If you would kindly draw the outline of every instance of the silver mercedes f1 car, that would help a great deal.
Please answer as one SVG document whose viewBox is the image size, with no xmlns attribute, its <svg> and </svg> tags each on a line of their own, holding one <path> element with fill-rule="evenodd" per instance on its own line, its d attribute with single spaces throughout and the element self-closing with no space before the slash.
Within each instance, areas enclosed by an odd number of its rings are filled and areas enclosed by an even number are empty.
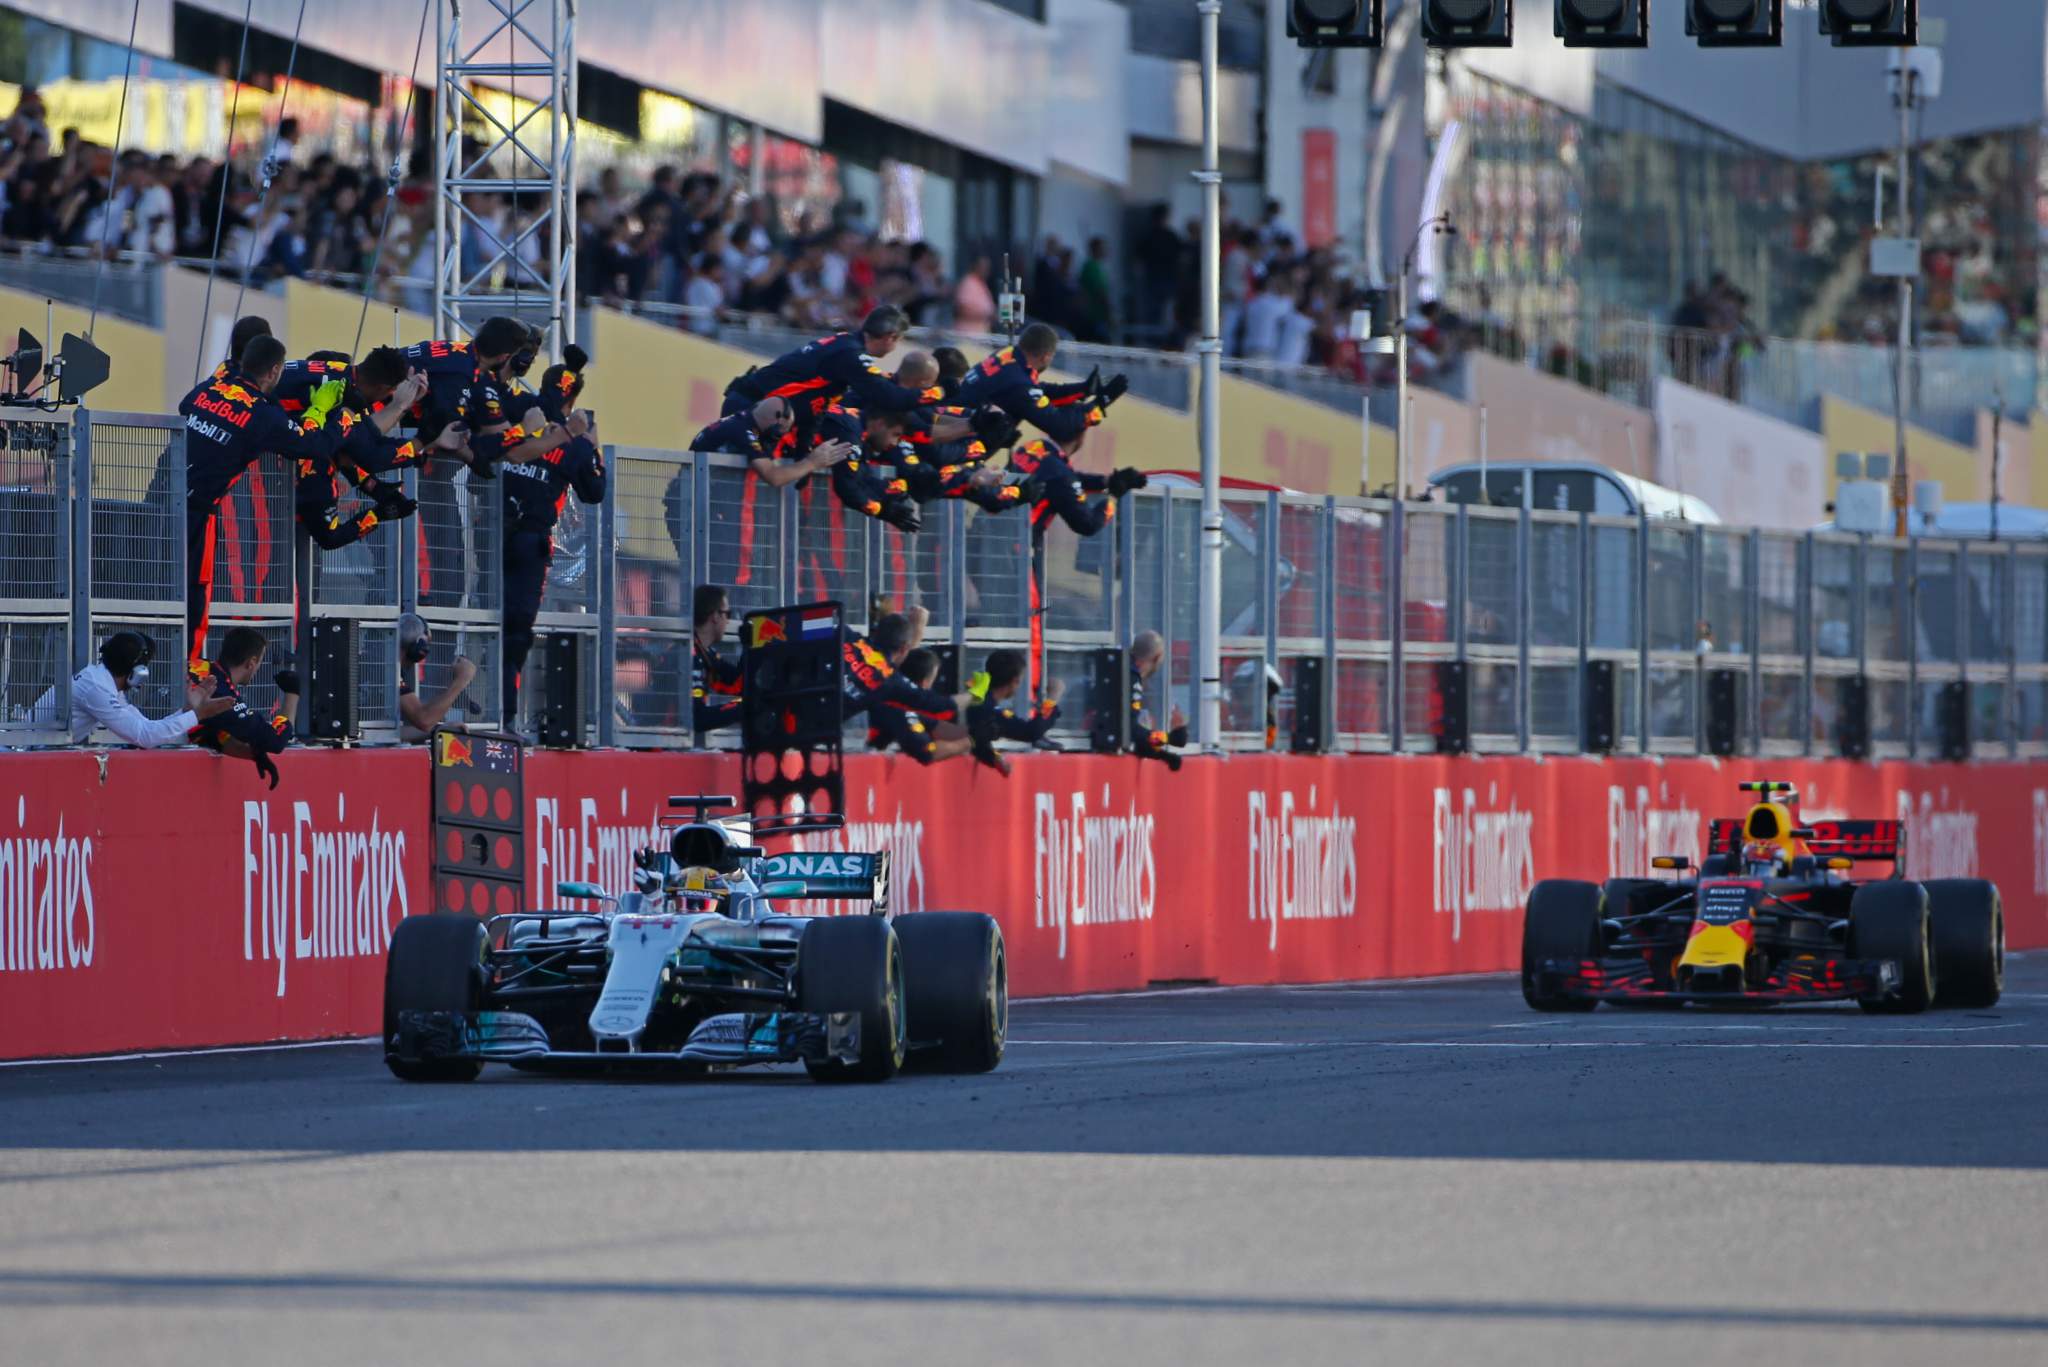
<svg viewBox="0 0 2048 1367">
<path fill-rule="evenodd" d="M 487 1061 L 536 1070 L 668 1069 L 707 1072 L 747 1065 L 801 1062 L 814 1079 L 881 1081 L 908 1067 L 963 1073 L 992 1070 L 1003 1058 L 1009 990 L 1003 938 L 995 919 L 975 912 L 922 912 L 889 917 L 887 854 L 796 851 L 772 855 L 756 842 L 840 830 L 838 816 L 720 817 L 729 796 L 669 798 L 669 809 L 687 814 L 666 830 L 669 845 L 637 852 L 633 889 L 615 894 L 588 883 L 559 883 L 556 895 L 589 909 L 533 911 L 484 919 L 451 912 L 412 917 L 397 926 L 387 956 L 383 1029 L 387 1065 L 401 1080 L 427 1082 L 474 1081 Z M 856 903 L 855 915 L 813 916 L 785 908 L 810 899 Z"/>
</svg>

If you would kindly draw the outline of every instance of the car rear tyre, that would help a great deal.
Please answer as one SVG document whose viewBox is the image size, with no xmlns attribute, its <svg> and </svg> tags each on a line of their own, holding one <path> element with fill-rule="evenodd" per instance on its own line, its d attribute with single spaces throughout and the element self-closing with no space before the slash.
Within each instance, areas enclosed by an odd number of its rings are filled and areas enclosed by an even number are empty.
<svg viewBox="0 0 2048 1367">
<path fill-rule="evenodd" d="M 1008 1000 L 1006 953 L 1000 927 L 992 917 L 970 912 L 924 912 L 899 916 L 894 923 L 901 946 L 904 970 L 908 1037 L 918 1048 L 908 1056 L 914 1068 L 953 1073 L 979 1073 L 993 1070 L 1002 1060 L 1006 1036 Z"/>
<path fill-rule="evenodd" d="M 812 1078 L 822 1081 L 884 1081 L 894 1076 L 903 1066 L 907 1043 L 902 944 L 887 919 L 872 916 L 824 917 L 808 922 L 800 939 L 797 965 L 799 1010 L 808 1013 L 856 1012 L 860 1022 L 860 1059 L 851 1065 L 835 1061 L 805 1063 Z"/>
<path fill-rule="evenodd" d="M 1858 1003 L 1867 1011 L 1891 1014 L 1909 1014 L 1924 1011 L 1935 998 L 1937 981 L 1926 892 L 1920 884 L 1903 880 L 1886 880 L 1858 888 L 1851 902 L 1851 954 L 1857 959 L 1897 961 L 1900 969 L 1900 981 L 1894 993 L 1860 998 Z"/>
<path fill-rule="evenodd" d="M 483 966 L 489 939 L 482 921 L 465 913 L 437 913 L 406 918 L 396 927 L 388 950 L 382 1022 L 387 1066 L 396 1077 L 411 1082 L 473 1082 L 483 1070 L 481 1061 L 470 1059 L 426 1059 L 402 1057 L 395 1052 L 400 1011 L 469 1012 L 476 1010 L 481 994 Z"/>
<path fill-rule="evenodd" d="M 1997 886 L 1986 880 L 1952 879 L 1926 882 L 1938 992 L 1935 1004 L 1951 1008 L 1987 1008 L 1996 1004 L 2002 993 L 2005 941 L 2002 902 Z"/>
<path fill-rule="evenodd" d="M 1603 889 L 1592 883 L 1563 880 L 1548 880 L 1538 883 L 1532 891 L 1526 908 L 1522 949 L 1522 991 L 1527 1004 L 1538 1011 L 1555 1012 L 1591 1011 L 1597 1003 L 1547 989 L 1539 979 L 1537 965 L 1551 959 L 1576 961 L 1597 956 Z"/>
</svg>

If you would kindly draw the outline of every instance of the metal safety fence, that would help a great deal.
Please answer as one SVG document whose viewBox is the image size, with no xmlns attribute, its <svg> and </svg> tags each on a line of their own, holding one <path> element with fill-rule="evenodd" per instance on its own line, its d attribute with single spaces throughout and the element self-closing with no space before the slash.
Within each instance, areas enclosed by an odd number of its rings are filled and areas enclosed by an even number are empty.
<svg viewBox="0 0 2048 1367">
<path fill-rule="evenodd" d="M 1832 754 L 1852 685 L 1866 693 L 1872 754 L 1937 754 L 1961 682 L 1975 755 L 2048 754 L 2048 546 L 1751 530 L 1661 520 L 1230 490 L 1223 499 L 1221 748 L 1287 747 L 1300 708 L 1320 706 L 1332 747 L 1350 752 L 1434 750 L 1447 715 L 1446 679 L 1460 677 L 1471 748 L 1484 752 L 1573 752 L 1586 745 L 1590 681 L 1612 678 L 1616 749 L 1640 753 L 1700 753 L 1729 724 L 1727 690 L 1737 753 Z M 459 656 L 477 668 L 452 717 L 497 725 L 505 579 L 500 488 L 449 462 L 406 473 L 420 512 L 336 551 L 316 552 L 295 526 L 291 472 L 259 461 L 199 526 L 187 528 L 183 427 L 166 416 L 85 411 L 0 420 L 0 745 L 64 744 L 71 679 L 114 629 L 150 635 L 160 664 L 135 699 L 152 716 L 180 705 L 188 555 L 212 553 L 211 650 L 231 626 L 252 625 L 293 655 L 314 616 L 358 622 L 357 703 L 368 743 L 399 740 L 398 616 L 417 610 L 432 627 L 432 654 L 407 684 L 427 696 L 449 687 Z M 609 446 L 609 496 L 593 508 L 568 501 L 555 532 L 517 726 L 534 731 L 548 637 L 581 635 L 586 733 L 603 744 L 691 746 L 692 595 L 702 583 L 724 587 L 735 611 L 834 598 L 858 631 L 880 612 L 924 607 L 930 642 L 957 650 L 963 674 L 1032 635 L 1034 547 L 1028 519 L 935 500 L 915 535 L 849 511 L 821 479 L 774 489 L 731 456 Z M 1068 727 L 1084 728 L 1095 654 L 1157 630 L 1168 648 L 1152 694 L 1160 713 L 1196 715 L 1201 521 L 1197 491 L 1156 486 L 1125 498 L 1107 532 L 1086 538 L 1055 524 L 1040 543 L 1046 673 L 1066 685 Z M 267 671 L 247 692 L 258 707 L 275 701 Z"/>
</svg>

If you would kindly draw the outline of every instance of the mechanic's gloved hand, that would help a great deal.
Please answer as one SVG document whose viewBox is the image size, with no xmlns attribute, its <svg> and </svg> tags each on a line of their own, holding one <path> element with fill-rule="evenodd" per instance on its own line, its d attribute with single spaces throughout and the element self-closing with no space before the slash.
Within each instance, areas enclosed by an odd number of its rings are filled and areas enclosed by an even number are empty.
<svg viewBox="0 0 2048 1367">
<path fill-rule="evenodd" d="M 1091 371 L 1085 382 L 1085 392 L 1094 393 L 1099 392 L 1102 384 L 1100 368 L 1099 364 L 1090 370 Z"/>
<path fill-rule="evenodd" d="M 384 485 L 374 494 L 378 516 L 386 520 L 396 520 L 414 515 L 419 507 L 417 501 L 405 495 L 396 486 Z"/>
<path fill-rule="evenodd" d="M 325 382 L 315 388 L 310 395 L 301 423 L 302 427 L 310 430 L 323 427 L 329 414 L 342 400 L 346 387 L 344 379 L 337 378 Z"/>
<path fill-rule="evenodd" d="M 269 789 L 273 791 L 277 788 L 280 776 L 280 772 L 271 757 L 266 753 L 259 751 L 253 754 L 253 762 L 260 776 L 267 778 Z"/>
<path fill-rule="evenodd" d="M 274 683 L 280 693 L 289 696 L 298 696 L 301 692 L 301 680 L 296 670 L 288 665 L 277 669 L 273 676 Z"/>
<path fill-rule="evenodd" d="M 1144 472 L 1128 467 L 1114 470 L 1107 480 L 1107 490 L 1112 496 L 1119 497 L 1133 490 L 1145 488 L 1149 481 Z"/>
<path fill-rule="evenodd" d="M 916 502 L 907 498 L 897 498 L 884 505 L 881 515 L 882 519 L 906 533 L 915 533 L 921 530 L 922 521 L 921 508 Z"/>
<path fill-rule="evenodd" d="M 991 682 L 991 677 L 987 671 L 978 671 L 970 676 L 967 682 L 967 690 L 978 702 L 985 701 L 987 692 Z"/>
<path fill-rule="evenodd" d="M 1019 430 L 1018 425 L 1001 408 L 990 405 L 977 410 L 970 419 L 970 426 L 976 436 L 991 451 L 1003 449 L 1013 444 L 1017 438 Z"/>
<path fill-rule="evenodd" d="M 1106 408 L 1122 396 L 1129 388 L 1128 377 L 1120 373 L 1113 376 L 1097 390 L 1100 403 Z"/>
</svg>

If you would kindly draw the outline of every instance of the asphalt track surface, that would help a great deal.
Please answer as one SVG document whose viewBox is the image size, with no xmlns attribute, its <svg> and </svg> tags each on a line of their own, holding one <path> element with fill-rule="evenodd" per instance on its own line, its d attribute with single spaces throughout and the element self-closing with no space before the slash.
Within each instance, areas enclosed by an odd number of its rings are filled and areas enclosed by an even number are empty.
<svg viewBox="0 0 2048 1367">
<path fill-rule="evenodd" d="M 1186 992 L 1018 1005 L 1009 1060 L 995 1075 L 823 1088 L 789 1072 L 684 1084 L 548 1079 L 495 1071 L 471 1087 L 397 1084 L 364 1045 L 0 1069 L 0 1360 L 12 1364 L 611 1363 L 1403 1363 L 2027 1363 L 2048 1357 L 2048 956 L 2013 963 L 2006 1001 L 1993 1011 L 1888 1019 L 1830 1007 L 1752 1015 L 1616 1012 L 1558 1019 L 1529 1013 L 1506 978 L 1334 988 Z"/>
</svg>

